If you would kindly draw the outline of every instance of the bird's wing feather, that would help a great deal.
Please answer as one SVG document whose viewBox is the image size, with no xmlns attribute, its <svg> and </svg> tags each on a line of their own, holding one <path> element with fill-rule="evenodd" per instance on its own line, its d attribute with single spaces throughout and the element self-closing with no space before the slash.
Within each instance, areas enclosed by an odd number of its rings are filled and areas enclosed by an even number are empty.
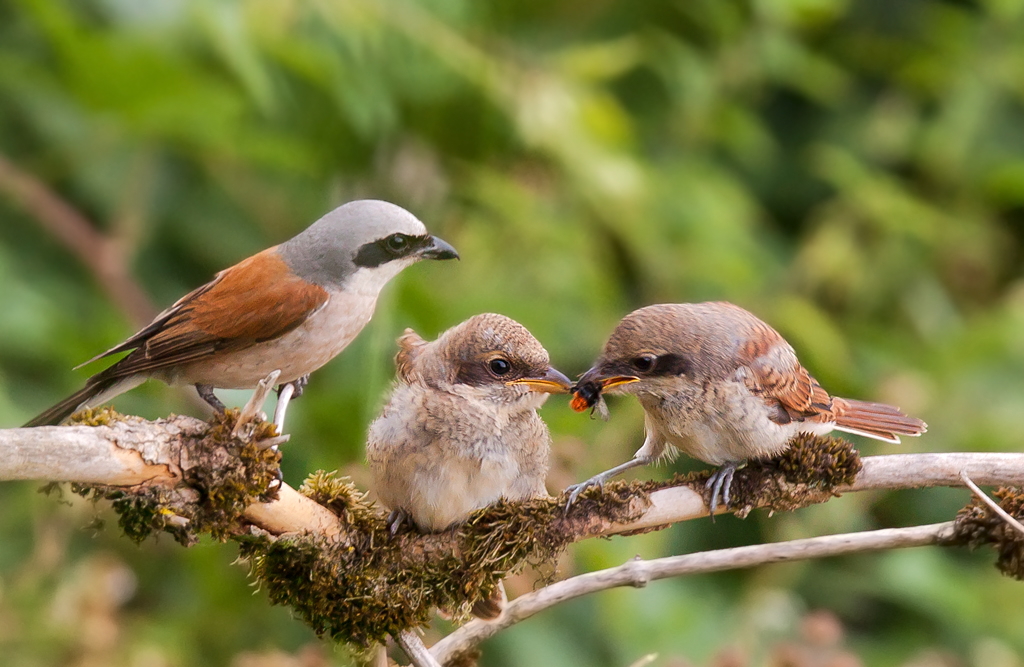
<svg viewBox="0 0 1024 667">
<path fill-rule="evenodd" d="M 832 398 L 798 361 L 792 349 L 776 331 L 764 323 L 758 323 L 738 352 L 744 383 L 752 393 L 783 409 L 790 420 L 813 421 L 834 421 Z"/>
<path fill-rule="evenodd" d="M 128 350 L 135 351 L 110 368 L 119 376 L 148 371 L 198 360 L 224 349 L 239 349 L 280 336 L 294 329 L 327 303 L 329 295 L 326 290 L 294 275 L 274 247 L 261 252 L 218 274 L 215 279 L 183 297 L 137 334 L 96 358 Z"/>
</svg>

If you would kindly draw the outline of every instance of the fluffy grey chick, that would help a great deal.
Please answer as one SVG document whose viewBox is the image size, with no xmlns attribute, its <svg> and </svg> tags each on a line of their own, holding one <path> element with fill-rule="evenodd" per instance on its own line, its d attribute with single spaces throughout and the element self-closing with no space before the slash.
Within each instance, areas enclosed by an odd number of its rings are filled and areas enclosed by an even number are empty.
<svg viewBox="0 0 1024 667">
<path fill-rule="evenodd" d="M 549 393 L 567 393 L 572 383 L 566 376 L 550 366 L 548 353 L 526 328 L 506 316 L 482 313 L 444 332 L 436 341 L 427 343 L 409 328 L 399 340 L 400 350 L 396 356 L 397 382 L 381 416 L 369 428 L 367 455 L 379 500 L 393 511 L 389 521 L 394 531 L 402 520 L 410 520 L 420 531 L 439 532 L 500 499 L 519 500 L 547 495 L 545 485 L 551 439 L 546 425 L 537 413 Z"/>
</svg>

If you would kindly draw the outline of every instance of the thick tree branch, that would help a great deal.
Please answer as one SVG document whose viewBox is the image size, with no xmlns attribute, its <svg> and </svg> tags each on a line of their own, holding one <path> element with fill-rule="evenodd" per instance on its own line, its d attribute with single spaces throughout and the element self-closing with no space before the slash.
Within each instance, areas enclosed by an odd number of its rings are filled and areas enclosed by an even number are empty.
<svg viewBox="0 0 1024 667">
<path fill-rule="evenodd" d="M 504 629 L 555 605 L 581 596 L 619 586 L 643 587 L 650 581 L 672 577 L 751 567 L 770 563 L 828 557 L 847 554 L 937 544 L 953 536 L 953 521 L 930 525 L 825 536 L 772 544 L 764 544 L 662 558 L 649 561 L 635 559 L 617 567 L 576 576 L 550 585 L 509 602 L 500 617 L 492 621 L 475 620 L 456 630 L 433 646 L 431 652 L 439 663 L 444 664 Z"/>
<path fill-rule="evenodd" d="M 188 416 L 150 422 L 132 418 L 97 427 L 71 426 L 0 430 L 0 480 L 32 479 L 43 481 L 59 480 L 127 487 L 158 484 L 170 487 L 180 484 L 181 442 L 206 428 L 206 423 Z M 853 484 L 839 491 L 916 488 L 930 486 L 962 486 L 961 471 L 982 485 L 1024 485 L 1024 453 L 942 453 L 875 456 L 862 459 L 863 468 Z M 615 534 L 653 528 L 708 515 L 702 495 L 687 486 L 676 486 L 651 492 L 648 506 L 632 521 L 618 523 L 587 517 L 572 518 L 572 529 L 580 537 Z M 250 521 L 273 534 L 315 532 L 348 541 L 348 528 L 331 512 L 283 484 L 278 501 L 252 505 L 245 513 Z M 414 536 L 421 552 L 451 549 L 450 535 L 444 533 L 436 535 Z"/>
<path fill-rule="evenodd" d="M 839 493 L 872 490 L 892 490 L 942 486 L 964 486 L 959 474 L 963 472 L 980 485 L 1024 485 L 1024 453 L 924 453 L 874 456 L 861 459 L 863 467 L 853 484 L 837 489 Z M 708 516 L 708 509 L 702 495 L 688 486 L 677 486 L 656 491 L 650 495 L 651 506 L 637 519 L 624 524 L 609 524 L 600 534 L 614 534 L 634 531 Z"/>
<path fill-rule="evenodd" d="M 66 480 L 136 491 L 161 487 L 189 504 L 197 494 L 187 484 L 192 469 L 212 462 L 195 443 L 224 437 L 260 450 L 283 441 L 261 418 L 260 408 L 274 379 L 269 377 L 266 385 L 241 412 L 246 419 L 211 424 L 189 417 L 175 417 L 154 422 L 103 412 L 93 414 L 93 425 L 0 430 L 0 479 Z M 952 523 L 826 537 L 629 563 L 615 569 L 582 575 L 549 586 L 511 602 L 496 622 L 473 621 L 435 645 L 429 656 L 418 637 L 407 632 L 396 637 L 417 665 L 444 664 L 506 627 L 562 601 L 614 586 L 641 585 L 654 579 L 782 561 L 937 543 L 952 533 Z M 819 488 L 815 477 L 800 482 L 772 467 L 751 471 L 748 484 L 757 479 L 784 492 L 784 508 L 824 501 L 839 492 L 963 485 L 962 475 L 988 485 L 1024 485 L 1024 453 L 952 453 L 892 455 L 854 459 L 851 471 L 861 470 L 847 486 Z M 592 497 L 563 515 L 560 501 L 536 501 L 478 517 L 483 523 L 472 530 L 489 530 L 486 526 L 520 511 L 543 532 L 559 535 L 558 544 L 594 536 L 648 530 L 685 520 L 708 516 L 703 496 L 681 480 L 677 485 L 646 492 L 643 485 L 611 487 L 607 496 Z M 247 522 L 276 537 L 308 532 L 344 545 L 365 544 L 365 534 L 330 510 L 282 483 L 275 501 L 253 503 L 243 510 L 241 525 L 221 535 L 247 531 Z M 395 537 L 396 568 L 415 567 L 456 557 L 460 549 L 459 533 L 424 534 L 404 533 Z M 828 452 L 835 444 L 811 444 L 813 451 Z M 750 503 L 773 502 L 753 493 Z"/>
</svg>

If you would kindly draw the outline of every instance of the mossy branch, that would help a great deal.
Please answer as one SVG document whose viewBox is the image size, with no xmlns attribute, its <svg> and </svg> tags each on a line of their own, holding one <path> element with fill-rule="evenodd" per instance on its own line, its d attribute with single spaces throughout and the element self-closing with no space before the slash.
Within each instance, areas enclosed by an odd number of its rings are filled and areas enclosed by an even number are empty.
<svg viewBox="0 0 1024 667">
<path fill-rule="evenodd" d="M 278 453 L 266 446 L 280 441 L 271 425 L 258 421 L 237 425 L 237 412 L 208 423 L 185 417 L 149 422 L 101 410 L 83 415 L 84 425 L 0 431 L 0 479 L 65 479 L 90 485 L 80 491 L 113 500 L 127 534 L 139 540 L 154 530 L 166 530 L 186 544 L 200 531 L 237 541 L 272 602 L 290 605 L 316 631 L 363 647 L 427 622 L 437 606 L 464 619 L 473 602 L 489 597 L 502 578 L 528 564 L 549 564 L 568 543 L 594 536 L 641 532 L 707 515 L 705 472 L 661 482 L 613 482 L 604 491 L 590 490 L 566 513 L 563 498 L 538 499 L 522 503 L 500 503 L 474 514 L 465 525 L 440 534 L 388 533 L 381 513 L 353 485 L 323 472 L 313 475 L 299 492 L 274 483 Z M 735 475 L 733 511 L 743 515 L 760 506 L 777 512 L 825 501 L 846 491 L 959 484 L 962 470 L 982 484 L 1024 484 L 1024 454 L 924 454 L 860 458 L 849 443 L 837 438 L 799 438 L 782 458 L 750 464 Z M 977 509 L 970 543 L 996 542 L 1009 571 L 1022 561 L 1017 546 Z M 277 499 L 267 497 L 267 488 L 277 489 Z"/>
</svg>

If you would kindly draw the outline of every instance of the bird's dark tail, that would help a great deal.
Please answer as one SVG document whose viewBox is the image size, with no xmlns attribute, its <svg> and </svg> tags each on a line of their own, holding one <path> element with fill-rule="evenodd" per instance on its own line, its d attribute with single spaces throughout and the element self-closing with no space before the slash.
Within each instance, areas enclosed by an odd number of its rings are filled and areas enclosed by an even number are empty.
<svg viewBox="0 0 1024 667">
<path fill-rule="evenodd" d="M 101 374 L 90 379 L 84 388 L 45 411 L 26 423 L 24 427 L 31 427 L 51 425 L 58 425 L 79 409 L 101 403 L 140 384 L 146 379 L 134 376 L 102 378 Z"/>
<path fill-rule="evenodd" d="M 919 436 L 927 430 L 927 424 L 922 420 L 908 416 L 892 405 L 855 400 L 835 398 L 833 405 L 835 416 L 835 429 L 889 442 L 900 443 L 900 436 Z"/>
</svg>

